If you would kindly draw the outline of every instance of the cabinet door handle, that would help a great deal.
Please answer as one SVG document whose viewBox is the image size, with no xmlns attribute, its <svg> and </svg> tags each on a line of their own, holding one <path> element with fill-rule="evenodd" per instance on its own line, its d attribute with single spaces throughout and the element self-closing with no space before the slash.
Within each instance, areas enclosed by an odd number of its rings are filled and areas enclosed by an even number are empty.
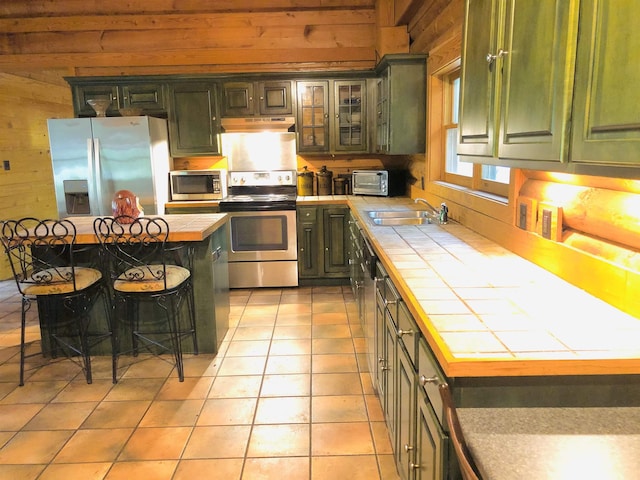
<svg viewBox="0 0 640 480">
<path fill-rule="evenodd" d="M 421 386 L 424 386 L 428 384 L 433 384 L 438 385 L 440 384 L 440 380 L 437 376 L 427 377 L 425 375 L 421 375 L 419 378 L 419 382 Z"/>
<path fill-rule="evenodd" d="M 399 339 L 400 338 L 404 335 L 412 335 L 414 334 L 413 330 L 404 330 L 400 329 L 397 331 L 397 335 Z"/>
<path fill-rule="evenodd" d="M 493 54 L 489 53 L 486 56 L 486 60 L 489 65 L 490 65 L 497 59 L 502 58 L 508 54 L 509 52 L 502 49 L 500 49 L 497 54 Z"/>
<path fill-rule="evenodd" d="M 419 464 L 411 462 L 409 465 L 411 469 L 417 469 L 421 468 Z"/>
<path fill-rule="evenodd" d="M 384 306 L 393 305 L 397 304 L 397 300 L 392 300 L 384 299 Z"/>
<path fill-rule="evenodd" d="M 407 453 L 412 450 L 413 450 L 414 447 L 408 444 L 405 444 L 404 447 L 405 452 L 407 452 Z"/>
</svg>

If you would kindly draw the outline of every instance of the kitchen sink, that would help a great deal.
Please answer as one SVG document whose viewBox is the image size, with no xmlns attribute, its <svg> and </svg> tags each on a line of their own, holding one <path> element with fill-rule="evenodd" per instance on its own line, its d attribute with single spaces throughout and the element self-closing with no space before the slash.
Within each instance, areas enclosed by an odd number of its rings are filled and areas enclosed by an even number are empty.
<svg viewBox="0 0 640 480">
<path fill-rule="evenodd" d="M 427 224 L 431 224 L 431 219 L 426 217 L 392 217 L 372 218 L 372 222 L 376 225 L 387 226 L 418 225 Z"/>
<path fill-rule="evenodd" d="M 398 218 L 405 219 L 409 218 L 413 219 L 418 218 L 428 218 L 430 214 L 428 211 L 422 210 L 407 210 L 405 211 L 371 211 L 367 212 L 370 217 L 374 219 L 379 218 Z"/>
</svg>

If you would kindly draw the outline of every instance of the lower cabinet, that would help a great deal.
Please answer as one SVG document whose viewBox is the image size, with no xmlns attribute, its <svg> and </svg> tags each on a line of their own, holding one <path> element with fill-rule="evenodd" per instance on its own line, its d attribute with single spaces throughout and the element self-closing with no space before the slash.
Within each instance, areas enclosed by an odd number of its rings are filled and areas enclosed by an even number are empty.
<svg viewBox="0 0 640 480">
<path fill-rule="evenodd" d="M 222 342 L 229 328 L 230 294 L 228 264 L 229 240 L 229 224 L 216 230 L 212 235 L 211 248 L 211 262 L 213 273 L 213 302 L 215 313 L 215 337 L 216 351 L 219 351 Z"/>
<path fill-rule="evenodd" d="M 298 269 L 300 279 L 348 279 L 350 274 L 349 255 L 349 211 L 348 207 L 333 205 L 324 205 L 322 206 L 299 206 L 297 213 Z"/>
<path fill-rule="evenodd" d="M 449 454 L 449 445 L 437 385 L 446 380 L 411 314 L 382 265 L 379 261 L 376 268 L 376 292 L 375 345 L 378 368 L 371 372 L 372 380 L 380 399 L 394 452 L 398 473 L 403 480 L 435 480 L 459 478 L 459 473 L 454 456 Z"/>
</svg>

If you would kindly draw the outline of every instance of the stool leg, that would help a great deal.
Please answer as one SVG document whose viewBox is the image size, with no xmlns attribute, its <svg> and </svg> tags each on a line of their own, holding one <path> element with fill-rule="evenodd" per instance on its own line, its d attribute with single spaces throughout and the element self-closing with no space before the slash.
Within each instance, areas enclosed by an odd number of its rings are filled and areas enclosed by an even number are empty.
<svg viewBox="0 0 640 480">
<path fill-rule="evenodd" d="M 24 386 L 24 372 L 25 350 L 25 342 L 26 316 L 26 312 L 29 307 L 29 301 L 23 297 L 22 301 L 21 318 L 21 332 L 20 355 L 20 365 L 19 386 Z"/>
</svg>

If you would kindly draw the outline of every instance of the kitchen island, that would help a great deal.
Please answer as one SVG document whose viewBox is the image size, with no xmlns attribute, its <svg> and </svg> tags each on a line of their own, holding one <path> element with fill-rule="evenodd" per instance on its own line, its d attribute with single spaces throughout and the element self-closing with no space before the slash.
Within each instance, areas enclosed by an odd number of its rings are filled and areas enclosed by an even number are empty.
<svg viewBox="0 0 640 480">
<path fill-rule="evenodd" d="M 169 224 L 169 242 L 192 242 L 194 247 L 193 285 L 196 310 L 195 314 L 199 353 L 216 353 L 229 327 L 228 317 L 229 313 L 229 293 L 227 260 L 228 254 L 228 220 L 226 214 L 182 214 L 180 215 L 167 215 L 163 217 Z M 77 244 L 99 245 L 93 231 L 93 222 L 96 217 L 81 216 L 69 218 L 77 228 Z"/>
</svg>

